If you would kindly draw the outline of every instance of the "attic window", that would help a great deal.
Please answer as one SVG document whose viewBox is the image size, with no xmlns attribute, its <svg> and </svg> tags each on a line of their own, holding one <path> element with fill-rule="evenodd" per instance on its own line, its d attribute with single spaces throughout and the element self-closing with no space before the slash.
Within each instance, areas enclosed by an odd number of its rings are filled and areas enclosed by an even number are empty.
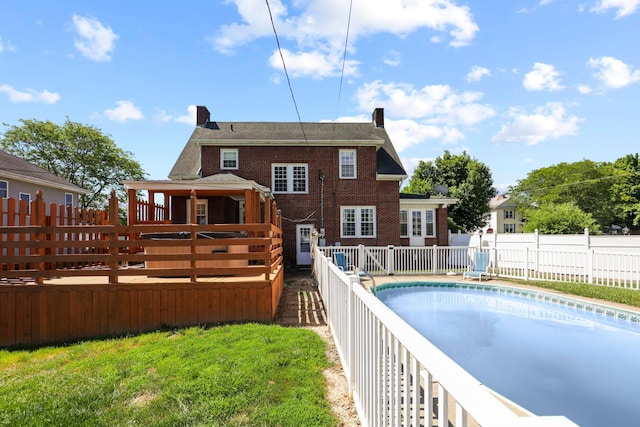
<svg viewBox="0 0 640 427">
<path fill-rule="evenodd" d="M 221 162 L 220 169 L 229 169 L 238 170 L 238 149 L 220 149 L 220 158 Z"/>
</svg>

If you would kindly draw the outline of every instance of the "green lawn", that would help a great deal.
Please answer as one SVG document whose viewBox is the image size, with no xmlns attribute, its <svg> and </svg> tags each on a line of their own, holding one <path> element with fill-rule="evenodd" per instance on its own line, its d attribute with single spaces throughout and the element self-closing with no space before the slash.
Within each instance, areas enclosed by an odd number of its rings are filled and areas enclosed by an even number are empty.
<svg viewBox="0 0 640 427">
<path fill-rule="evenodd" d="M 640 307 L 640 290 L 636 290 L 579 283 L 555 282 L 531 281 L 512 280 L 500 279 L 502 280 L 549 289 L 561 291 L 569 294 L 598 299 L 605 301 L 624 304 L 636 307 Z"/>
<path fill-rule="evenodd" d="M 172 426 L 338 426 L 324 395 L 325 389 L 322 370 L 330 365 L 325 355 L 325 343 L 315 332 L 298 328 L 285 328 L 273 325 L 247 324 L 215 327 L 208 329 L 195 327 L 181 330 L 150 333 L 132 337 L 85 342 L 77 344 L 42 348 L 30 351 L 18 350 L 0 350 L 0 426 L 112 426 L 117 425 Z"/>
</svg>

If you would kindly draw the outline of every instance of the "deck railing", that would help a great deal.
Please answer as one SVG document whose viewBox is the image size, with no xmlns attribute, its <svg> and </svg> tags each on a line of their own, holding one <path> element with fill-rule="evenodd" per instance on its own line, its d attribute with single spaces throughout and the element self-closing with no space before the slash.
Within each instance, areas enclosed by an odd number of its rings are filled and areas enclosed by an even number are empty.
<svg viewBox="0 0 640 427">
<path fill-rule="evenodd" d="M 38 284 L 53 277 L 107 276 L 109 283 L 116 284 L 122 276 L 190 277 L 194 283 L 200 276 L 251 276 L 264 275 L 265 279 L 283 264 L 282 233 L 275 216 L 274 222 L 235 224 L 146 224 L 118 225 L 118 204 L 114 192 L 109 200 L 109 211 L 75 213 L 52 204 L 47 208 L 39 191 L 29 210 L 23 202 L 17 210 L 15 201 L 9 199 L 7 212 L 0 211 L 0 279 L 32 278 Z"/>
<path fill-rule="evenodd" d="M 489 253 L 490 265 L 489 272 L 496 277 L 501 277 L 528 280 L 557 281 L 592 284 L 640 290 L 640 253 L 619 253 L 590 250 L 582 251 L 490 248 L 482 250 Z M 476 247 L 461 246 L 403 247 L 368 247 L 362 246 L 339 246 L 319 248 L 326 256 L 331 257 L 334 252 L 345 252 L 348 264 L 373 274 L 413 275 L 418 274 L 460 274 L 470 267 Z"/>
<path fill-rule="evenodd" d="M 450 426 L 459 427 L 471 425 L 511 427 L 526 426 L 563 427 L 576 426 L 563 416 L 554 417 L 518 416 L 491 392 L 396 315 L 360 284 L 357 275 L 348 275 L 336 267 L 325 254 L 325 248 L 314 252 L 314 270 L 327 313 L 327 317 L 360 419 L 364 426 L 432 426 L 434 421 L 438 427 Z"/>
</svg>

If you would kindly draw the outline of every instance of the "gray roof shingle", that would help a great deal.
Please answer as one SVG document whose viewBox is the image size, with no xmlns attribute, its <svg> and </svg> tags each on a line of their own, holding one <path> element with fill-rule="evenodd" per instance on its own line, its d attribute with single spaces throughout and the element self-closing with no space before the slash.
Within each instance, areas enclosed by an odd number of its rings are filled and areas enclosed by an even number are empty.
<svg viewBox="0 0 640 427">
<path fill-rule="evenodd" d="M 41 183 L 45 186 L 63 189 L 84 194 L 89 192 L 81 187 L 76 185 L 65 179 L 49 172 L 46 170 L 12 154 L 0 150 L 0 176 L 9 179 L 21 181 Z"/>
<path fill-rule="evenodd" d="M 209 122 L 205 125 L 196 127 L 175 163 L 169 175 L 170 179 L 196 179 L 201 164 L 200 153 L 200 144 L 215 145 L 290 145 L 307 144 L 315 146 L 339 146 L 370 145 L 379 146 L 377 170 L 378 174 L 395 175 L 406 175 L 400 159 L 385 129 L 368 123 L 309 122 L 305 123 L 293 122 Z"/>
</svg>

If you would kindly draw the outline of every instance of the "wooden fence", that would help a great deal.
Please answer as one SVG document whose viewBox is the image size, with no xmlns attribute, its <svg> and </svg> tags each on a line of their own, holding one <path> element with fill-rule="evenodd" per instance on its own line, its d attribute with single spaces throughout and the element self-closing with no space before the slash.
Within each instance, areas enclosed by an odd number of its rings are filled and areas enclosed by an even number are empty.
<svg viewBox="0 0 640 427">
<path fill-rule="evenodd" d="M 117 225 L 117 199 L 112 195 L 109 210 L 85 215 L 58 215 L 59 209 L 53 205 L 47 212 L 40 193 L 32 203 L 29 215 L 24 214 L 23 205 L 11 212 L 12 201 L 4 218 L 23 218 L 0 225 L 0 346 L 39 344 L 195 324 L 240 321 L 271 321 L 275 315 L 283 284 L 282 236 L 280 227 L 271 223 L 199 225 L 195 224 L 151 224 Z"/>
</svg>

